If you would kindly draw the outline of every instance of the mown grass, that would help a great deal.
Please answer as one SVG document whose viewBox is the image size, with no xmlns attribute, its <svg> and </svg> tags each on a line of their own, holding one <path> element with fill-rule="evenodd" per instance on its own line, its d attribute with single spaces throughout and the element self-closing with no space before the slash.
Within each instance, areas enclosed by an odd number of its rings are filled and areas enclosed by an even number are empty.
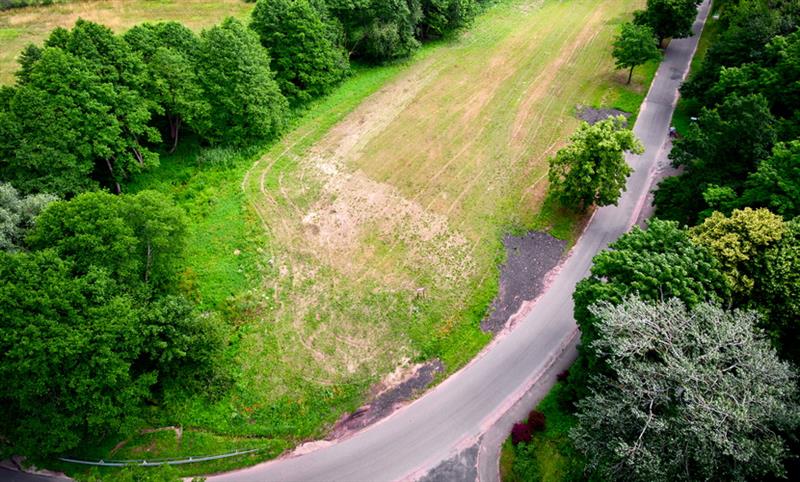
<svg viewBox="0 0 800 482">
<path fill-rule="evenodd" d="M 248 17 L 255 4 L 239 0 L 80 0 L 39 6 L 26 7 L 0 11 L 0 84 L 9 84 L 14 82 L 14 73 L 18 67 L 16 58 L 25 46 L 31 43 L 40 44 L 49 34 L 51 30 L 57 27 L 70 28 L 79 17 L 106 25 L 118 32 L 122 32 L 141 22 L 174 20 L 181 22 L 196 31 L 212 26 L 228 16 L 232 16 L 242 19 Z"/>
<path fill-rule="evenodd" d="M 231 387 L 210 393 L 167 388 L 163 404 L 147 412 L 144 426 L 183 426 L 185 441 L 179 444 L 168 431 L 138 437 L 134 432 L 109 438 L 104 446 L 88 448 L 77 456 L 108 458 L 115 444 L 129 438 L 123 452 L 195 457 L 235 449 L 264 448 L 258 454 L 224 461 L 179 466 L 180 475 L 212 472 L 271 458 L 301 442 L 321 437 L 335 420 L 362 402 L 369 387 L 400 363 L 441 358 L 450 374 L 471 359 L 490 339 L 478 326 L 498 288 L 498 267 L 503 257 L 502 233 L 542 228 L 572 243 L 582 219 L 545 200 L 547 160 L 578 124 L 572 113 L 576 104 L 618 108 L 635 114 L 655 71 L 654 64 L 636 70 L 632 86 L 624 86 L 625 73 L 615 72 L 607 51 L 618 26 L 643 0 L 605 1 L 601 17 L 592 17 L 598 4 L 589 0 L 547 1 L 510 0 L 488 10 L 468 33 L 456 39 L 429 44 L 406 62 L 378 67 L 354 67 L 353 75 L 331 94 L 297 113 L 287 134 L 279 141 L 242 150 L 198 148 L 189 138 L 174 155 L 163 155 L 160 168 L 134 178 L 127 190 L 156 189 L 170 194 L 192 219 L 182 287 L 205 308 L 222 311 L 235 330 L 225 359 L 230 371 Z M 345 257 L 320 260 L 310 231 L 293 231 L 305 213 L 317 208 L 326 188 L 309 169 L 307 155 L 326 143 L 334 126 L 353 121 L 352 113 L 370 95 L 427 65 L 439 69 L 415 100 L 363 148 L 364 155 L 348 165 L 351 173 L 364 172 L 380 186 L 392 186 L 400 200 L 414 198 L 430 212 L 443 217 L 474 246 L 469 255 L 476 260 L 461 281 L 440 281 L 449 273 L 415 251 L 415 237 L 404 241 L 376 225 L 366 225 L 356 249 Z M 480 88 L 489 53 L 502 62 L 506 51 L 511 55 L 509 77 L 495 80 L 496 88 L 474 120 L 458 121 L 464 102 L 459 91 Z M 487 125 L 455 172 L 444 172 L 435 185 L 427 182 L 448 158 L 447 151 L 477 132 L 474 125 Z M 517 140 L 511 135 L 515 109 L 526 96 L 532 97 Z M 460 129 L 442 140 L 429 137 L 449 124 Z M 416 297 L 407 287 L 426 286 L 426 296 Z M 60 465 L 73 475 L 87 474 L 82 468 Z M 534 79 L 541 79 L 546 88 L 536 95 Z M 206 15 L 208 24 L 218 21 L 212 8 Z M 402 162 L 407 151 L 419 162 Z M 254 168 L 242 191 L 242 179 Z M 356 266 L 355 275 L 340 268 Z M 587 19 L 595 29 L 581 29 Z M 450 202 L 438 199 L 444 191 Z"/>
<path fill-rule="evenodd" d="M 514 446 L 509 439 L 504 443 L 501 453 L 501 479 L 505 482 L 522 482 L 533 481 L 554 482 L 583 480 L 584 461 L 582 455 L 575 451 L 569 436 L 569 430 L 576 425 L 576 417 L 562 408 L 558 401 L 559 394 L 563 387 L 563 383 L 557 383 L 536 408 L 546 416 L 546 431 L 535 433 L 531 441 Z"/>
</svg>

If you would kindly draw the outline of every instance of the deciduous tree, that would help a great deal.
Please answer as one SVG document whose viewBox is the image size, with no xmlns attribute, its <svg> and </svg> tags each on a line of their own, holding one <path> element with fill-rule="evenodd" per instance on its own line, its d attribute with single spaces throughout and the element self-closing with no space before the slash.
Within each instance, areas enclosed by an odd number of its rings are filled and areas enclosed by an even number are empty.
<svg viewBox="0 0 800 482">
<path fill-rule="evenodd" d="M 257 4 L 252 14 L 251 28 L 259 35 L 262 44 L 269 52 L 271 59 L 271 67 L 282 92 L 290 101 L 303 102 L 326 93 L 342 79 L 349 69 L 349 61 L 346 53 L 341 46 L 334 45 L 328 35 L 326 26 L 322 20 L 319 13 L 308 0 L 261 0 Z"/>
<path fill-rule="evenodd" d="M 587 456 L 589 469 L 602 478 L 645 481 L 676 480 L 746 480 L 783 475 L 783 463 L 788 454 L 782 434 L 792 432 L 800 422 L 800 408 L 797 403 L 796 374 L 788 363 L 780 361 L 773 350 L 754 327 L 758 316 L 752 312 L 726 312 L 714 305 L 701 304 L 688 311 L 677 299 L 652 304 L 633 298 L 619 305 L 603 304 L 596 307 L 599 337 L 594 343 L 595 349 L 606 358 L 614 378 L 601 375 L 593 383 L 591 396 L 578 403 L 578 425 L 570 432 L 577 449 Z"/>
<path fill-rule="evenodd" d="M 629 69 L 629 73 L 627 83 L 630 84 L 634 68 L 647 62 L 653 60 L 660 58 L 661 54 L 656 45 L 656 40 L 652 28 L 646 25 L 638 25 L 631 23 L 624 23 L 621 27 L 620 33 L 614 42 L 612 53 L 615 59 L 616 68 L 621 69 Z"/>
<path fill-rule="evenodd" d="M 729 218 L 717 211 L 701 224 L 691 229 L 690 234 L 693 241 L 708 248 L 713 255 L 720 261 L 729 286 L 737 296 L 745 296 L 753 290 L 754 265 L 757 259 L 765 250 L 779 241 L 786 229 L 781 217 L 772 213 L 766 209 L 752 209 L 748 207 L 740 210 L 734 210 Z"/>
<path fill-rule="evenodd" d="M 603 120 L 592 125 L 584 122 L 570 139 L 570 145 L 558 151 L 555 157 L 550 160 L 549 178 L 552 191 L 564 205 L 583 211 L 593 204 L 600 206 L 615 204 L 624 190 L 627 177 L 631 171 L 624 157 L 624 152 L 643 153 L 643 147 L 630 130 L 624 127 L 626 121 L 623 116 Z"/>
<path fill-rule="evenodd" d="M 214 142 L 238 143 L 274 137 L 284 126 L 287 113 L 287 101 L 280 91 L 271 71 L 269 54 L 261 45 L 256 34 L 234 18 L 227 18 L 219 25 L 202 32 L 198 62 L 199 78 L 211 107 L 210 124 L 207 137 Z"/>
<path fill-rule="evenodd" d="M 700 0 L 647 0 L 647 6 L 645 10 L 636 12 L 635 23 L 642 25 L 649 25 L 657 36 L 660 44 L 665 38 L 679 38 L 691 36 L 691 29 L 697 14 L 697 6 Z"/>
</svg>

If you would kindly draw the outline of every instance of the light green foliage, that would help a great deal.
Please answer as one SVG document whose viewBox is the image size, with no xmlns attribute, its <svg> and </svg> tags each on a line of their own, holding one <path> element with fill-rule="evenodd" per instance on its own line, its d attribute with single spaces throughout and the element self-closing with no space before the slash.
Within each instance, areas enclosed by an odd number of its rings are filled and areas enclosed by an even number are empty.
<svg viewBox="0 0 800 482">
<path fill-rule="evenodd" d="M 422 16 L 419 27 L 424 37 L 442 36 L 469 25 L 477 14 L 479 7 L 477 0 L 421 0 Z"/>
<path fill-rule="evenodd" d="M 646 25 L 637 25 L 633 23 L 623 23 L 619 35 L 614 41 L 612 54 L 615 59 L 615 64 L 618 69 L 630 69 L 627 81 L 627 84 L 631 82 L 633 71 L 635 67 L 652 60 L 659 59 L 661 54 L 656 44 L 656 40 L 652 28 Z"/>
<path fill-rule="evenodd" d="M 647 0 L 647 6 L 645 10 L 636 12 L 635 23 L 642 25 L 649 25 L 657 36 L 660 42 L 667 38 L 681 38 L 690 36 L 693 23 L 697 13 L 697 6 L 700 0 Z"/>
<path fill-rule="evenodd" d="M 212 142 L 238 144 L 259 139 L 268 139 L 276 136 L 284 126 L 287 113 L 287 102 L 281 93 L 270 69 L 270 58 L 259 42 L 257 35 L 234 18 L 227 18 L 219 25 L 202 32 L 200 49 L 198 58 L 201 84 L 211 107 L 210 126 L 207 136 Z"/>
<path fill-rule="evenodd" d="M 602 478 L 651 481 L 696 480 L 744 480 L 784 474 L 783 462 L 788 454 L 781 433 L 789 433 L 800 424 L 800 408 L 797 403 L 796 374 L 789 364 L 778 359 L 774 351 L 754 328 L 758 317 L 752 312 L 726 312 L 714 305 L 701 304 L 688 311 L 678 299 L 650 304 L 633 297 L 620 305 L 601 304 L 595 310 L 600 335 L 593 347 L 606 359 L 614 378 L 599 376 L 592 385 L 592 395 L 578 403 L 578 425 L 570 432 L 576 448 L 587 456 L 589 470 Z"/>
<path fill-rule="evenodd" d="M 720 261 L 729 286 L 737 296 L 744 296 L 751 292 L 754 284 L 753 265 L 757 259 L 765 250 L 780 240 L 786 228 L 781 217 L 772 213 L 766 209 L 752 209 L 748 207 L 741 210 L 736 210 L 728 217 L 717 211 L 701 224 L 690 230 L 690 236 L 695 243 L 705 246 Z"/>
<path fill-rule="evenodd" d="M 177 146 L 181 128 L 183 124 L 201 135 L 208 127 L 208 118 L 210 114 L 210 107 L 205 98 L 197 76 L 195 58 L 199 48 L 199 39 L 186 27 L 176 22 L 153 24 L 141 24 L 128 31 L 124 38 L 133 49 L 141 54 L 147 68 L 147 79 L 143 87 L 146 97 L 158 105 L 169 124 L 169 137 L 172 141 L 172 152 Z"/>
<path fill-rule="evenodd" d="M 748 178 L 741 202 L 751 206 L 765 207 L 778 214 L 788 218 L 800 215 L 800 141 L 793 141 L 788 143 L 776 145 L 772 152 L 772 156 L 760 162 L 755 172 L 751 173 Z"/>
<path fill-rule="evenodd" d="M 632 171 L 624 157 L 624 152 L 643 153 L 643 147 L 631 130 L 624 127 L 626 121 L 623 116 L 603 120 L 592 125 L 584 122 L 570 138 L 570 145 L 558 151 L 555 157 L 550 160 L 549 178 L 552 190 L 565 206 L 584 211 L 593 204 L 600 206 L 616 204 L 619 197 L 624 190 L 627 177 Z"/>
<path fill-rule="evenodd" d="M 407 56 L 419 46 L 419 41 L 415 38 L 416 28 L 422 16 L 422 12 L 419 0 L 327 0 L 327 4 L 332 16 L 340 21 L 345 31 L 345 47 L 349 49 L 352 55 L 371 61 L 378 62 Z"/>
<path fill-rule="evenodd" d="M 20 248 L 26 232 L 33 226 L 35 217 L 51 202 L 58 198 L 48 194 L 40 194 L 25 196 L 20 196 L 11 184 L 0 182 L 0 250 L 13 251 Z"/>
<path fill-rule="evenodd" d="M 349 72 L 349 63 L 346 53 L 341 46 L 334 44 L 329 37 L 327 27 L 309 0 L 260 0 L 253 11 L 250 27 L 259 35 L 262 45 L 267 48 L 271 57 L 271 66 L 281 90 L 286 97 L 295 102 L 304 102 L 329 92 Z"/>
<path fill-rule="evenodd" d="M 142 145 L 145 141 L 155 142 L 161 139 L 158 132 L 149 126 L 150 110 L 155 106 L 140 95 L 144 66 L 126 44 L 105 27 L 80 19 L 71 31 L 56 28 L 46 42 L 44 50 L 28 57 L 18 87 L 4 93 L 0 113 L 0 174 L 23 192 L 48 192 L 61 195 L 78 193 L 95 187 L 97 177 L 119 190 L 119 182 L 131 174 L 158 164 L 158 156 Z"/>
</svg>

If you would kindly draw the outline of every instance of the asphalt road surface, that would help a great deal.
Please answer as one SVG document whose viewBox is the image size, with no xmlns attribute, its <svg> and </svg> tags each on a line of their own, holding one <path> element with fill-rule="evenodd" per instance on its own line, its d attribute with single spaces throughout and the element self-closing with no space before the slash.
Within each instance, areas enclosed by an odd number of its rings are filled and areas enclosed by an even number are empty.
<svg viewBox="0 0 800 482">
<path fill-rule="evenodd" d="M 515 403 L 531 389 L 548 366 L 560 357 L 576 329 L 572 314 L 573 309 L 572 294 L 576 283 L 588 273 L 593 256 L 628 230 L 643 209 L 655 170 L 659 152 L 665 144 L 680 85 L 688 70 L 698 37 L 671 41 L 633 129 L 646 148 L 644 155 L 627 157 L 634 170 L 618 205 L 599 209 L 549 287 L 532 309 L 510 334 L 496 341 L 468 365 L 425 395 L 386 419 L 343 441 L 301 456 L 276 460 L 241 470 L 209 477 L 209 481 L 243 482 L 248 481 L 387 481 L 419 477 L 438 464 L 477 442 L 481 436 L 494 426 Z M 700 32 L 709 10 L 709 0 L 701 5 L 694 32 Z"/>
</svg>

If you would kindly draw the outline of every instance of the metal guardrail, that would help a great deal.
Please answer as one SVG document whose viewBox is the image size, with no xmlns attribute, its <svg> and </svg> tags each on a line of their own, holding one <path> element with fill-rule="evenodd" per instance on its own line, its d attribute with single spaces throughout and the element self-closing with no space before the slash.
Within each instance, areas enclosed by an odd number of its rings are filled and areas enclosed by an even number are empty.
<svg viewBox="0 0 800 482">
<path fill-rule="evenodd" d="M 59 457 L 59 460 L 70 463 L 94 466 L 114 467 L 137 466 L 151 467 L 165 465 L 177 465 L 200 462 L 222 459 L 255 452 L 263 449 L 247 449 L 249 450 L 239 451 L 218 455 L 191 457 L 181 459 L 171 458 L 154 459 L 146 460 L 107 460 L 91 461 L 76 459 L 65 457 Z"/>
</svg>

